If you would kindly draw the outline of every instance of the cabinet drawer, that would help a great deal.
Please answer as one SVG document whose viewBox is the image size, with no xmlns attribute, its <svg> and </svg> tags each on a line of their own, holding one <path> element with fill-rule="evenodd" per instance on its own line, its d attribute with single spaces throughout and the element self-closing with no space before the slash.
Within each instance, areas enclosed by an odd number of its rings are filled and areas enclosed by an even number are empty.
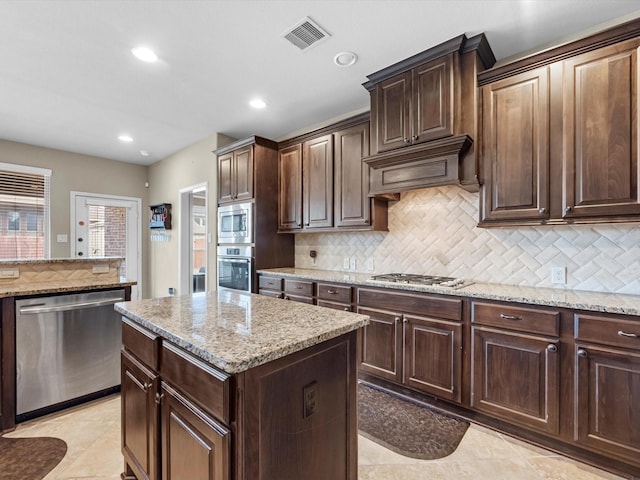
<svg viewBox="0 0 640 480">
<path fill-rule="evenodd" d="M 272 277 L 260 275 L 259 280 L 259 289 L 282 290 L 282 285 L 283 279 L 280 277 Z"/>
<path fill-rule="evenodd" d="M 136 357 L 145 365 L 155 371 L 158 371 L 159 343 L 159 337 L 153 333 L 141 327 L 125 317 L 122 317 L 122 344 L 124 348 Z"/>
<path fill-rule="evenodd" d="M 279 291 L 271 290 L 260 289 L 259 292 L 260 295 L 263 295 L 275 298 L 283 298 L 283 294 Z"/>
<path fill-rule="evenodd" d="M 317 303 L 318 306 L 335 309 L 337 310 L 348 311 L 352 311 L 351 305 L 350 304 L 340 303 L 336 303 L 328 301 L 318 300 Z"/>
<path fill-rule="evenodd" d="M 505 328 L 513 330 L 552 336 L 558 336 L 560 315 L 558 311 L 548 311 L 539 309 L 516 307 L 505 305 L 472 302 L 472 323 Z"/>
<path fill-rule="evenodd" d="M 284 299 L 301 303 L 312 304 L 314 304 L 314 300 L 313 297 L 309 297 L 293 295 L 285 294 Z"/>
<path fill-rule="evenodd" d="M 575 338 L 582 341 L 590 342 L 640 350 L 640 320 L 636 320 L 579 314 L 574 314 L 575 326 Z"/>
<path fill-rule="evenodd" d="M 359 288 L 357 295 L 357 302 L 358 306 L 365 306 L 390 310 L 395 312 L 412 313 L 425 316 L 429 316 L 456 321 L 460 321 L 462 317 L 462 300 L 437 297 L 421 294 L 410 294 L 390 293 L 383 290 Z"/>
<path fill-rule="evenodd" d="M 299 296 L 306 296 L 313 297 L 313 282 L 296 280 L 284 279 L 284 291 L 291 294 Z"/>
<path fill-rule="evenodd" d="M 317 285 L 317 298 L 319 299 L 326 300 L 332 302 L 351 304 L 351 286 L 341 286 L 329 284 L 319 283 Z"/>
<path fill-rule="evenodd" d="M 173 386 L 223 422 L 229 424 L 229 401 L 230 376 L 205 363 L 186 352 L 169 343 L 162 342 L 161 376 L 164 381 Z"/>
</svg>

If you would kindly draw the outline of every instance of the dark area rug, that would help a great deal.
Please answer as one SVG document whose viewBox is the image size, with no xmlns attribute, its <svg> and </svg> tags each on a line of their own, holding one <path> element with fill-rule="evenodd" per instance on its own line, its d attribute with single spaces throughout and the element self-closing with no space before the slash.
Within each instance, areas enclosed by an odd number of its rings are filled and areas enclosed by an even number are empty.
<svg viewBox="0 0 640 480">
<path fill-rule="evenodd" d="M 451 417 L 427 407 L 360 383 L 358 390 L 359 430 L 361 435 L 399 454 L 416 459 L 435 459 L 444 457 L 454 452 L 469 426 L 468 422 Z"/>
<path fill-rule="evenodd" d="M 42 480 L 63 458 L 67 451 L 67 445 L 63 440 L 51 437 L 36 437 L 10 438 L 0 437 L 0 479 L 5 480 Z"/>
</svg>

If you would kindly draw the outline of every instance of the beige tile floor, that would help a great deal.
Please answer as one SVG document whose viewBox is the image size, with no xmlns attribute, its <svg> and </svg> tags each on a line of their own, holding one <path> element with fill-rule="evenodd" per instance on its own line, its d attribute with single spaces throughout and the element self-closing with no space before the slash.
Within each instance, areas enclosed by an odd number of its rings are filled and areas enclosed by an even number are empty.
<svg viewBox="0 0 640 480">
<path fill-rule="evenodd" d="M 456 451 L 449 456 L 439 460 L 421 461 L 401 456 L 363 437 L 359 437 L 359 480 L 463 480 L 467 479 L 480 480 L 614 480 L 620 477 L 565 458 L 478 426 L 472 425 Z M 44 480 L 117 480 L 124 464 L 120 452 L 120 398 L 118 394 L 82 406 L 73 408 L 21 424 L 9 436 L 15 437 L 36 436 L 53 436 L 66 440 L 69 451 L 63 460 Z"/>
</svg>

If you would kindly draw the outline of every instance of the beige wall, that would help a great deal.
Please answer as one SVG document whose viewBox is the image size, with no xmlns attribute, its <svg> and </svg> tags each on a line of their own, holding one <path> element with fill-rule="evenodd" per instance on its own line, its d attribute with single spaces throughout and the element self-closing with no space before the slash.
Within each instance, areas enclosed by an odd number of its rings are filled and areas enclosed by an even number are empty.
<svg viewBox="0 0 640 480">
<path fill-rule="evenodd" d="M 0 162 L 52 169 L 51 186 L 51 258 L 66 258 L 70 256 L 70 243 L 56 243 L 56 234 L 66 234 L 70 241 L 70 192 L 74 191 L 131 197 L 142 199 L 143 236 L 142 241 L 142 270 L 143 296 L 147 291 L 147 268 L 146 255 L 148 243 L 145 239 L 148 206 L 147 191 L 144 186 L 147 176 L 148 167 L 101 158 L 8 141 L 0 139 Z"/>
<path fill-rule="evenodd" d="M 207 272 L 212 272 L 208 279 L 208 289 L 213 290 L 216 284 L 215 279 L 216 264 L 215 251 L 217 200 L 217 177 L 216 156 L 211 152 L 230 141 L 230 137 L 214 134 L 154 164 L 149 167 L 149 204 L 172 203 L 172 229 L 166 242 L 150 241 L 149 256 L 149 274 L 150 282 L 149 296 L 154 297 L 166 296 L 170 287 L 174 288 L 177 294 L 187 293 L 179 291 L 179 231 L 181 219 L 179 213 L 180 190 L 188 187 L 206 182 L 208 183 L 208 223 L 213 243 L 208 244 L 209 249 L 207 267 Z"/>
</svg>

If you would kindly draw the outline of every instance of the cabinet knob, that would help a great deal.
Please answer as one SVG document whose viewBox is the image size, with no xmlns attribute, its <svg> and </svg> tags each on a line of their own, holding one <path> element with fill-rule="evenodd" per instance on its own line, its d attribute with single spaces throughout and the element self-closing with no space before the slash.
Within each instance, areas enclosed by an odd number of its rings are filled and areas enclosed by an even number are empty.
<svg viewBox="0 0 640 480">
<path fill-rule="evenodd" d="M 547 212 L 546 208 L 540 208 L 539 211 L 540 214 L 543 215 L 547 213 Z"/>
<path fill-rule="evenodd" d="M 588 356 L 588 352 L 584 349 L 578 349 L 577 354 L 580 357 L 584 358 Z"/>
<path fill-rule="evenodd" d="M 632 338 L 640 338 L 640 335 L 632 333 L 628 333 L 621 330 L 616 333 L 619 335 L 619 336 Z"/>
<path fill-rule="evenodd" d="M 283 298 L 286 300 L 290 300 L 290 297 L 285 295 Z"/>
<path fill-rule="evenodd" d="M 164 398 L 164 393 L 156 393 L 155 398 L 155 403 L 159 404 L 161 403 L 163 398 Z"/>
<path fill-rule="evenodd" d="M 350 307 L 344 307 L 344 311 L 350 312 L 349 311 L 351 310 Z"/>
<path fill-rule="evenodd" d="M 419 136 L 418 135 L 414 135 L 415 136 L 412 136 L 411 140 L 413 141 L 411 142 L 416 142 L 419 138 Z"/>
<path fill-rule="evenodd" d="M 150 386 L 151 385 L 145 382 L 143 385 L 143 391 L 146 392 L 147 392 Z"/>
<path fill-rule="evenodd" d="M 550 352 L 557 352 L 558 349 L 556 345 L 554 344 L 550 344 L 547 346 L 547 350 Z"/>
<path fill-rule="evenodd" d="M 573 207 L 569 206 L 568 206 L 566 207 L 565 208 L 565 213 L 571 213 L 573 211 Z"/>
<path fill-rule="evenodd" d="M 405 137 L 403 140 L 405 144 L 410 144 L 411 142 L 411 140 L 410 139 Z"/>
<path fill-rule="evenodd" d="M 400 316 L 396 316 L 394 319 L 394 323 L 395 321 L 396 323 L 400 321 L 401 321 L 401 317 Z"/>
</svg>

